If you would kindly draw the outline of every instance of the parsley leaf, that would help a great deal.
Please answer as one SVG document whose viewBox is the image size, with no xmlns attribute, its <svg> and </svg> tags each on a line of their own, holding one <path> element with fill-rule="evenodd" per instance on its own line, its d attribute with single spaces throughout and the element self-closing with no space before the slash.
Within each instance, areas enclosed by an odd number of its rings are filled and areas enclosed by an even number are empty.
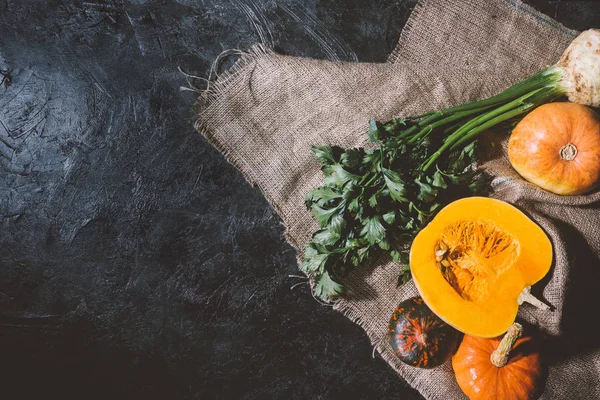
<svg viewBox="0 0 600 400">
<path fill-rule="evenodd" d="M 378 216 L 374 216 L 376 217 L 366 218 L 363 224 L 363 228 L 360 233 L 368 242 L 368 243 L 372 245 L 377 243 L 385 238 L 385 229 L 383 225 L 382 225 Z"/>
<path fill-rule="evenodd" d="M 321 298 L 326 301 L 329 301 L 336 298 L 343 292 L 343 288 L 340 284 L 333 280 L 327 271 L 326 271 L 321 275 L 319 280 L 315 282 L 314 291 L 315 295 Z"/>
<path fill-rule="evenodd" d="M 384 177 L 387 188 L 389 189 L 390 195 L 393 199 L 399 202 L 407 202 L 406 194 L 407 196 L 407 190 L 403 181 L 400 175 L 388 169 L 384 169 L 383 172 Z"/>
</svg>

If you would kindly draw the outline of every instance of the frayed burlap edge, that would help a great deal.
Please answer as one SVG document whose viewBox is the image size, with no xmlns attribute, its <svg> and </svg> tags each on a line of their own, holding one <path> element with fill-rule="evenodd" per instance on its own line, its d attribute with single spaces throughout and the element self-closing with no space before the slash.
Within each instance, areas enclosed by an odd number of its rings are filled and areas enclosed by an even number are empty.
<svg viewBox="0 0 600 400">
<path fill-rule="evenodd" d="M 247 70 L 253 68 L 259 60 L 274 56 L 275 52 L 270 48 L 262 44 L 255 44 L 245 51 L 242 51 L 237 54 L 238 58 L 233 66 L 217 76 L 214 81 L 210 81 L 207 89 L 200 92 L 194 107 L 196 118 L 194 125 L 195 129 L 212 145 L 224 156 L 226 160 L 238 170 L 249 184 L 259 189 L 270 205 L 274 208 L 278 215 L 281 215 L 281 210 L 277 202 L 257 184 L 251 176 L 245 172 L 245 170 L 240 159 L 230 153 L 224 144 L 212 133 L 210 125 L 205 118 L 203 118 L 205 112 L 212 107 L 222 93 L 226 92 L 229 88 L 238 85 L 247 75 Z M 288 243 L 296 250 L 296 258 L 298 263 L 302 263 L 302 245 L 298 243 L 296 239 L 289 235 L 287 228 L 280 217 L 279 222 L 284 231 L 283 236 Z"/>
<path fill-rule="evenodd" d="M 406 41 L 412 30 L 415 21 L 419 19 L 421 11 L 425 9 L 425 0 L 419 0 L 410 15 L 402 30 L 397 43 L 391 54 L 386 61 L 393 64 L 398 62 L 402 57 L 402 50 L 405 46 Z M 541 12 L 519 0 L 515 1 L 511 0 L 500 0 L 522 11 L 534 18 L 570 36 L 575 37 L 578 35 L 578 31 L 570 29 L 563 25 L 551 19 L 545 17 Z"/>
<path fill-rule="evenodd" d="M 424 8 L 424 0 L 419 0 L 413 9 L 401 32 L 399 39 L 394 49 L 386 61 L 393 64 L 400 60 L 401 54 L 401 50 L 406 38 L 412 30 L 414 23 L 414 21 L 418 19 L 420 13 Z"/>
</svg>

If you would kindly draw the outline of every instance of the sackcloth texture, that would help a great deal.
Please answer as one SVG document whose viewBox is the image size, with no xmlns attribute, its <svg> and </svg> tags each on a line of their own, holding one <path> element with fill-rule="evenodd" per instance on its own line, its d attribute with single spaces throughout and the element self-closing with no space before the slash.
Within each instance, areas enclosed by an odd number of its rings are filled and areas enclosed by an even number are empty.
<svg viewBox="0 0 600 400">
<path fill-rule="evenodd" d="M 281 217 L 286 229 L 286 238 L 296 249 L 301 260 L 304 245 L 318 227 L 311 214 L 304 206 L 304 195 L 323 181 L 320 168 L 310 149 L 312 145 L 368 146 L 367 120 L 386 121 L 394 117 L 409 116 L 490 96 L 556 61 L 578 32 L 569 29 L 517 0 L 425 0 L 417 5 L 405 27 L 388 63 L 344 63 L 279 55 L 259 44 L 242 54 L 234 66 L 220 76 L 200 99 L 196 127 L 253 184 L 259 186 Z M 550 311 L 540 311 L 526 304 L 520 308 L 519 317 L 544 333 L 543 348 L 549 373 L 542 399 L 600 399 L 600 350 L 596 344 L 597 329 L 590 320 L 600 299 L 600 233 L 599 192 L 581 196 L 563 197 L 547 193 L 524 181 L 512 170 L 506 156 L 506 134 L 494 133 L 481 140 L 482 166 L 494 176 L 492 196 L 509 202 L 521 209 L 539 224 L 551 238 L 554 248 L 554 264 L 546 278 L 534 286 L 533 293 L 554 308 Z M 396 358 L 384 337 L 391 313 L 399 302 L 418 293 L 412 283 L 397 288 L 399 267 L 391 262 L 381 262 L 375 268 L 357 269 L 343 280 L 347 293 L 334 307 L 363 328 L 384 360 L 427 399 L 466 399 L 456 382 L 450 363 L 427 371 L 407 366 Z"/>
</svg>

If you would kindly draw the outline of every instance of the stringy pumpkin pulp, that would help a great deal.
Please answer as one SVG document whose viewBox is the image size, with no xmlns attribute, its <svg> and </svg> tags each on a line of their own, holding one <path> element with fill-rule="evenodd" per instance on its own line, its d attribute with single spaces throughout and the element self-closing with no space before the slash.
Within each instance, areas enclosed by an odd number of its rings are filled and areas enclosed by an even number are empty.
<svg viewBox="0 0 600 400">
<path fill-rule="evenodd" d="M 496 226 L 493 221 L 485 220 L 464 220 L 449 225 L 441 232 L 440 239 L 436 246 L 436 261 L 444 277 L 462 298 L 468 301 L 481 302 L 487 299 L 490 293 L 490 286 L 507 270 L 513 265 L 519 254 L 519 241 L 508 232 Z"/>
</svg>

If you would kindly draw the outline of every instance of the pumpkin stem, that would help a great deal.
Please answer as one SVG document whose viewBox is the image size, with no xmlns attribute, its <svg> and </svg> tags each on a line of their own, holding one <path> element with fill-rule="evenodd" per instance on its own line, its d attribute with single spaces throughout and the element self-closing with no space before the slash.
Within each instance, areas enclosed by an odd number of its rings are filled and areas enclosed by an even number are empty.
<svg viewBox="0 0 600 400">
<path fill-rule="evenodd" d="M 509 354 L 517 340 L 522 335 L 523 331 L 523 327 L 518 323 L 513 323 L 508 329 L 506 334 L 501 341 L 497 349 L 492 352 L 490 356 L 490 360 L 495 367 L 500 368 L 506 365 L 509 359 Z"/>
<path fill-rule="evenodd" d="M 563 160 L 567 161 L 571 161 L 575 159 L 577 155 L 578 151 L 575 145 L 571 143 L 569 143 L 561 148 L 560 152 L 560 156 Z"/>
<path fill-rule="evenodd" d="M 541 301 L 531 294 L 531 286 L 528 286 L 523 289 L 523 292 L 519 296 L 518 300 L 518 304 L 521 305 L 526 302 L 542 310 L 549 310 L 550 308 L 549 306 Z"/>
</svg>

